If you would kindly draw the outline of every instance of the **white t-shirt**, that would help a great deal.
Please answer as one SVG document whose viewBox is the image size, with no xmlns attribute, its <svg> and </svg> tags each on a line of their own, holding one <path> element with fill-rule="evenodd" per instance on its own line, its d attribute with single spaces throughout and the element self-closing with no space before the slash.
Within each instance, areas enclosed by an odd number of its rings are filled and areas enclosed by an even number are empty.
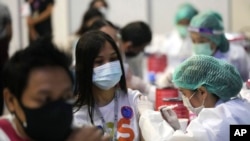
<svg viewBox="0 0 250 141">
<path fill-rule="evenodd" d="M 128 89 L 128 94 L 124 94 L 121 90 L 118 90 L 116 94 L 117 96 L 118 104 L 118 108 L 117 135 L 117 141 L 121 140 L 138 141 L 140 140 L 139 127 L 138 122 L 139 118 L 139 114 L 137 110 L 137 106 L 136 101 L 138 100 L 140 93 L 139 91 L 135 90 Z M 105 121 L 107 127 L 109 131 L 111 131 L 112 136 L 114 132 L 114 118 L 115 112 L 114 108 L 115 104 L 115 100 L 113 99 L 110 103 L 105 106 L 101 107 L 99 107 L 99 109 Z M 88 107 L 85 105 L 80 108 L 74 115 L 74 124 L 78 126 L 87 125 L 91 125 L 90 116 L 89 118 L 88 111 Z M 95 110 L 93 119 L 95 126 L 102 127 L 103 127 L 102 121 L 96 110 Z"/>
</svg>

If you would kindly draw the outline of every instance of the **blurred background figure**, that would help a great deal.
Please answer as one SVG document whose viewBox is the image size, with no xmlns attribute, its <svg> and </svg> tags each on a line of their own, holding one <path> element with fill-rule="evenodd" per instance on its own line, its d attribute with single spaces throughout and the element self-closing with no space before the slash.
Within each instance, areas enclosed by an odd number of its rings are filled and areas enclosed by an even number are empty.
<svg viewBox="0 0 250 141">
<path fill-rule="evenodd" d="M 229 41 L 226 36 L 226 32 L 224 30 L 223 20 L 221 16 L 218 12 L 209 10 L 208 11 L 204 11 L 193 17 L 189 25 L 188 30 L 192 40 L 192 44 L 189 45 L 190 49 L 188 50 L 192 51 L 192 55 L 197 55 L 201 54 L 206 55 L 213 56 L 217 58 L 222 59 L 227 61 L 236 67 L 240 73 L 243 81 L 247 81 L 249 77 L 250 65 L 250 60 L 249 56 L 244 47 L 240 44 L 235 43 Z M 165 73 L 162 77 L 161 75 L 156 83 L 160 86 L 166 86 L 171 84 L 171 78 L 172 71 L 168 71 L 168 73 Z"/>
<path fill-rule="evenodd" d="M 29 34 L 29 40 L 30 42 L 35 40 L 39 37 L 45 36 L 46 35 L 50 35 L 53 33 L 52 20 L 52 18 L 51 20 L 53 10 L 54 0 L 26 0 L 26 2 L 28 2 L 30 6 L 31 13 L 30 14 L 27 18 L 27 22 Z"/>
<path fill-rule="evenodd" d="M 152 39 L 152 32 L 148 24 L 144 22 L 140 21 L 135 21 L 129 23 L 120 29 L 120 47 L 122 51 L 125 55 L 123 59 L 125 60 L 125 61 L 129 66 L 133 74 L 138 77 L 143 78 L 143 64 L 144 52 L 144 48 L 148 45 L 149 45 Z"/>
<path fill-rule="evenodd" d="M 90 26 L 88 31 L 95 30 L 99 30 L 104 32 L 111 36 L 113 39 L 117 44 L 118 46 L 119 42 L 118 34 L 119 32 L 119 28 L 115 26 L 112 22 L 104 19 L 101 19 L 97 20 Z"/>
<path fill-rule="evenodd" d="M 8 60 L 9 56 L 8 52 L 9 50 L 9 44 L 11 40 L 12 36 L 12 22 L 10 12 L 9 13 L 9 8 L 4 4 L 0 2 L 0 115 L 2 115 L 3 111 L 4 104 L 3 103 L 3 98 L 2 94 L 3 88 L 3 84 L 2 79 L 3 81 L 2 74 L 2 70 L 5 63 Z"/>
<path fill-rule="evenodd" d="M 175 15 L 174 20 L 174 29 L 171 34 L 167 36 L 167 40 L 166 41 L 163 45 L 164 51 L 164 53 L 166 53 L 168 61 L 168 67 L 172 67 L 173 68 L 192 55 L 192 51 L 191 46 L 192 44 L 189 33 L 187 29 L 192 18 L 197 14 L 198 14 L 198 10 L 192 5 L 189 3 L 185 3 L 180 5 Z"/>
<path fill-rule="evenodd" d="M 109 7 L 107 1 L 105 0 L 92 0 L 89 5 L 89 9 L 95 8 L 96 9 L 97 9 L 107 18 L 108 11 Z"/>
<path fill-rule="evenodd" d="M 82 21 L 80 26 L 76 33 L 76 35 L 82 35 L 95 21 L 101 19 L 105 19 L 104 15 L 97 9 L 92 8 L 92 9 L 87 10 L 84 14 L 82 18 Z"/>
<path fill-rule="evenodd" d="M 217 58 L 225 60 L 232 64 L 237 68 L 240 73 L 243 80 L 245 81 L 247 80 L 249 76 L 250 66 L 250 60 L 248 55 L 243 46 L 242 46 L 235 44 L 230 43 L 227 38 L 226 38 L 224 29 L 223 20 L 220 14 L 214 11 L 204 11 L 199 14 L 192 19 L 189 28 L 193 44 L 192 49 L 194 54 L 198 55 L 201 54 L 206 55 L 213 56 Z"/>
<path fill-rule="evenodd" d="M 66 46 L 65 52 L 72 58 L 72 67 L 76 66 L 75 65 L 75 55 L 74 55 L 76 44 L 81 35 L 82 35 L 89 30 L 90 27 L 95 21 L 105 19 L 104 15 L 98 10 L 93 8 L 92 9 L 88 9 L 83 15 L 82 20 L 80 26 L 77 31 L 73 34 L 69 36 L 68 42 Z"/>
<path fill-rule="evenodd" d="M 156 85 L 158 85 L 158 87 L 164 87 L 173 86 L 167 81 L 171 80 L 171 75 L 174 68 L 187 58 L 191 56 L 192 54 L 192 43 L 189 32 L 188 31 L 188 27 L 191 20 L 194 16 L 198 14 L 198 11 L 192 4 L 188 3 L 184 3 L 180 5 L 179 6 L 174 17 L 174 28 L 172 32 L 164 39 L 163 38 L 162 44 L 152 45 L 155 49 L 156 46 L 157 50 L 152 53 L 156 52 L 157 53 L 166 55 L 167 65 L 163 73 L 157 76 L 155 76 L 156 81 Z"/>
</svg>

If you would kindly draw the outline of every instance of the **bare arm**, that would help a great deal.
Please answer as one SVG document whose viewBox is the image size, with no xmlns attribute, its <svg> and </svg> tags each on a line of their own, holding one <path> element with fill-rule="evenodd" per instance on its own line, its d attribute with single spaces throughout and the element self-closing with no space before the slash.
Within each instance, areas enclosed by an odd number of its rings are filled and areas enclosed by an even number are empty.
<svg viewBox="0 0 250 141">
<path fill-rule="evenodd" d="M 28 24 L 31 25 L 35 25 L 45 20 L 50 16 L 51 16 L 53 9 L 53 4 L 49 4 L 45 10 L 36 18 L 33 18 L 29 17 L 28 20 Z"/>
</svg>

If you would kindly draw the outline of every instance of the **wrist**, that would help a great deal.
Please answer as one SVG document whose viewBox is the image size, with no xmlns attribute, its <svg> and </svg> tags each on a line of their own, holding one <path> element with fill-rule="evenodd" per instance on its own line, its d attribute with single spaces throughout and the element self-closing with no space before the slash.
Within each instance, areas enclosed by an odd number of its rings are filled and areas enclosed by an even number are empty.
<svg viewBox="0 0 250 141">
<path fill-rule="evenodd" d="M 39 19 L 38 18 L 34 18 L 33 21 L 33 25 L 35 25 L 39 23 Z"/>
</svg>

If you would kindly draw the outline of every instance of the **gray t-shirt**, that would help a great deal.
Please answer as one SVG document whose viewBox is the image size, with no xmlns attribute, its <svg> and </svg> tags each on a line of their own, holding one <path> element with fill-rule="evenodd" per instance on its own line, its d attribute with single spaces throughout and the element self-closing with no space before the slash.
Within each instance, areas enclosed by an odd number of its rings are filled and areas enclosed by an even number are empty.
<svg viewBox="0 0 250 141">
<path fill-rule="evenodd" d="M 6 29 L 6 25 L 10 23 L 11 22 L 11 18 L 10 13 L 8 7 L 4 4 L 0 2 L 0 39 L 4 38 L 5 37 L 7 33 Z"/>
</svg>

